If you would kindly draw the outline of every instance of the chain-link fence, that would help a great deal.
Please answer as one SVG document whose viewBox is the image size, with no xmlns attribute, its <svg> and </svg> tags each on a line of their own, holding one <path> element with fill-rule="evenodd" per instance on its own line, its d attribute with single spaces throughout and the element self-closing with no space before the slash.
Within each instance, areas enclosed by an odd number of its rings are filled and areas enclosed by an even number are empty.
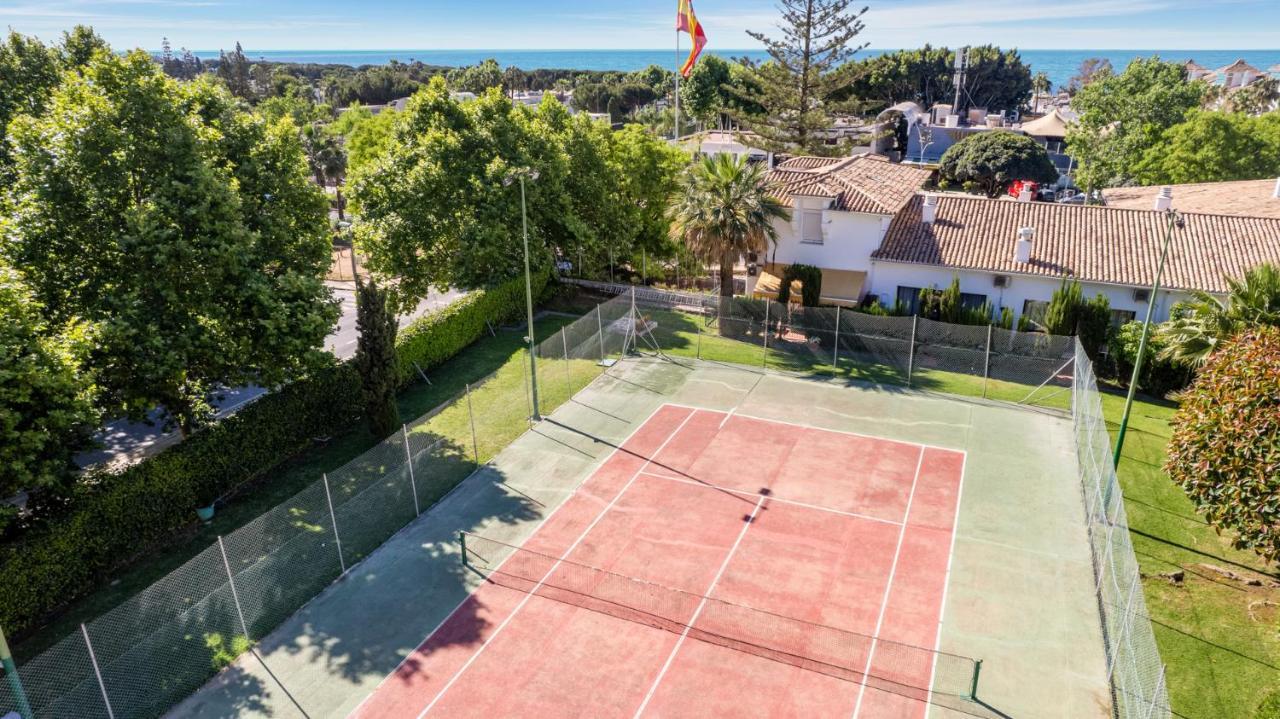
<svg viewBox="0 0 1280 719">
<path fill-rule="evenodd" d="M 1160 657 L 1151 623 L 1146 612 L 1140 569 L 1131 542 L 1123 498 L 1113 463 L 1111 439 L 1106 427 L 1100 396 L 1090 360 L 1078 342 L 1075 346 L 1076 367 L 1072 401 L 1078 459 L 1086 508 L 1098 598 L 1107 653 L 1107 669 L 1112 689 L 1114 715 L 1121 719 L 1167 719 L 1172 716 L 1168 698 L 1165 668 Z"/>
<path fill-rule="evenodd" d="M 643 351 L 646 345 L 671 355 L 800 372 L 828 373 L 851 379 L 969 395 L 1067 407 L 1072 378 L 1073 338 L 1008 330 L 990 325 L 973 326 L 949 324 L 918 317 L 888 316 L 839 307 L 803 307 L 766 300 L 661 290 L 608 283 L 568 280 L 591 291 L 619 296 L 602 306 L 625 309 L 633 304 L 649 330 L 635 346 Z"/>
</svg>

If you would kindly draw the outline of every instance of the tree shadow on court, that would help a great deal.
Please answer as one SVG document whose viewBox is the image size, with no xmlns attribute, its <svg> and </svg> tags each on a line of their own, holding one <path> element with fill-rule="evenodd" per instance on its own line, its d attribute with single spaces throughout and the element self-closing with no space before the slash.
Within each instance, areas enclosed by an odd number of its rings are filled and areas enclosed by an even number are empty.
<svg viewBox="0 0 1280 719">
<path fill-rule="evenodd" d="M 469 597 L 477 579 L 460 561 L 457 529 L 483 534 L 497 524 L 512 524 L 539 519 L 545 507 L 505 485 L 505 476 L 491 465 L 477 469 L 468 448 L 424 436 L 423 443 L 430 446 L 429 456 L 419 456 L 414 463 L 422 515 L 414 519 L 409 484 L 393 474 L 367 485 L 362 492 L 335 509 L 349 570 L 335 583 L 287 619 L 259 646 L 265 663 L 280 673 L 286 685 L 291 677 L 308 676 L 305 686 L 290 687 L 308 713 L 332 711 L 332 705 L 360 692 L 354 686 L 390 676 L 389 681 L 419 681 L 424 656 L 451 646 L 474 646 L 481 642 L 490 622 L 484 602 Z M 370 515 L 386 513 L 386 502 L 404 502 L 408 508 L 407 525 L 370 519 Z M 264 614 L 289 613 L 297 606 L 283 587 L 277 592 L 278 610 L 264 609 Z M 414 650 L 448 617 L 449 629 L 423 654 Z M 327 683 L 297 666 L 299 660 L 306 664 L 322 664 Z M 363 528 L 353 530 L 362 514 L 369 520 Z"/>
</svg>

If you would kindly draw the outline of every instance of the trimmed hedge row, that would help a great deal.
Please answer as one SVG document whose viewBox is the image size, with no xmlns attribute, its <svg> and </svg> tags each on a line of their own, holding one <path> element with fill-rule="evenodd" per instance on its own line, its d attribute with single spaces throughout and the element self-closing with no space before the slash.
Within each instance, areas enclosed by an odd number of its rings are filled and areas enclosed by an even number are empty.
<svg viewBox="0 0 1280 719">
<path fill-rule="evenodd" d="M 522 278 L 486 291 L 472 293 L 452 303 L 448 307 L 418 319 L 398 332 L 396 347 L 399 358 L 398 379 L 402 387 L 419 379 L 414 363 L 426 370 L 450 358 L 488 332 L 487 323 L 500 324 L 519 317 L 525 309 L 525 286 Z M 534 277 L 532 292 L 536 302 L 546 289 L 549 279 L 545 274 Z"/>
<path fill-rule="evenodd" d="M 12 635 L 22 633 L 70 601 L 89 592 L 99 580 L 143 550 L 195 522 L 194 509 L 244 483 L 260 477 L 305 447 L 315 437 L 341 433 L 359 419 L 360 377 L 350 362 L 326 369 L 265 396 L 226 419 L 167 450 L 116 473 L 90 473 L 78 490 L 68 511 L 42 527 L 0 547 L 0 576 L 10 577 L 0 595 L 0 625 Z M 447 360 L 487 332 L 486 321 L 500 323 L 519 315 L 524 305 L 524 285 L 522 280 L 471 294 L 407 326 L 397 344 L 403 386 L 416 378 L 413 361 L 427 370 Z M 547 281 L 543 276 L 534 287 L 535 297 L 543 292 Z"/>
</svg>

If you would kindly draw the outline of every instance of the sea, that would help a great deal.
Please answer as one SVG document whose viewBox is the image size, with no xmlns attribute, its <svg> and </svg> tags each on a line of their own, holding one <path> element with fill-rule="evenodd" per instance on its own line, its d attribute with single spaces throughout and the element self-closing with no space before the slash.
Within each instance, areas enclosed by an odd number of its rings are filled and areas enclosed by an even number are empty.
<svg viewBox="0 0 1280 719">
<path fill-rule="evenodd" d="M 306 63 L 339 64 L 354 66 L 387 64 L 393 60 L 404 62 L 419 61 L 430 65 L 451 66 L 473 65 L 491 57 L 504 67 L 513 65 L 526 70 L 545 68 L 627 72 L 642 69 L 652 64 L 673 67 L 677 64 L 677 56 L 673 48 L 665 50 L 510 50 L 495 49 L 449 50 L 408 49 L 402 50 L 298 50 L 244 51 L 251 60 Z M 1020 54 L 1034 72 L 1045 71 L 1055 86 L 1067 84 L 1085 58 L 1100 57 L 1109 59 L 1118 72 L 1134 58 L 1158 56 L 1166 60 L 1182 62 L 1190 59 L 1211 70 L 1228 65 L 1240 58 L 1263 71 L 1280 64 L 1280 50 L 1082 50 L 1020 50 Z M 708 53 L 731 59 L 745 57 L 759 60 L 766 57 L 764 51 L 709 49 Z M 195 52 L 204 59 L 218 58 L 217 50 Z M 867 49 L 859 53 L 857 57 L 870 57 L 887 51 Z"/>
</svg>

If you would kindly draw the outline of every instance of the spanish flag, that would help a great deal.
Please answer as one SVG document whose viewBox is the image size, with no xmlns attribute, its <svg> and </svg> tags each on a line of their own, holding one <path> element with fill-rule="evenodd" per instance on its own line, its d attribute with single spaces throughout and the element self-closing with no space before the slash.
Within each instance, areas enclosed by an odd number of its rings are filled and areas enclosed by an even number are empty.
<svg viewBox="0 0 1280 719">
<path fill-rule="evenodd" d="M 687 79 L 707 41 L 706 35 L 694 12 L 692 5 L 692 0 L 679 0 L 678 13 L 676 23 L 677 32 L 683 31 L 688 33 L 693 43 L 691 50 L 684 64 L 680 69 L 681 76 Z"/>
</svg>

